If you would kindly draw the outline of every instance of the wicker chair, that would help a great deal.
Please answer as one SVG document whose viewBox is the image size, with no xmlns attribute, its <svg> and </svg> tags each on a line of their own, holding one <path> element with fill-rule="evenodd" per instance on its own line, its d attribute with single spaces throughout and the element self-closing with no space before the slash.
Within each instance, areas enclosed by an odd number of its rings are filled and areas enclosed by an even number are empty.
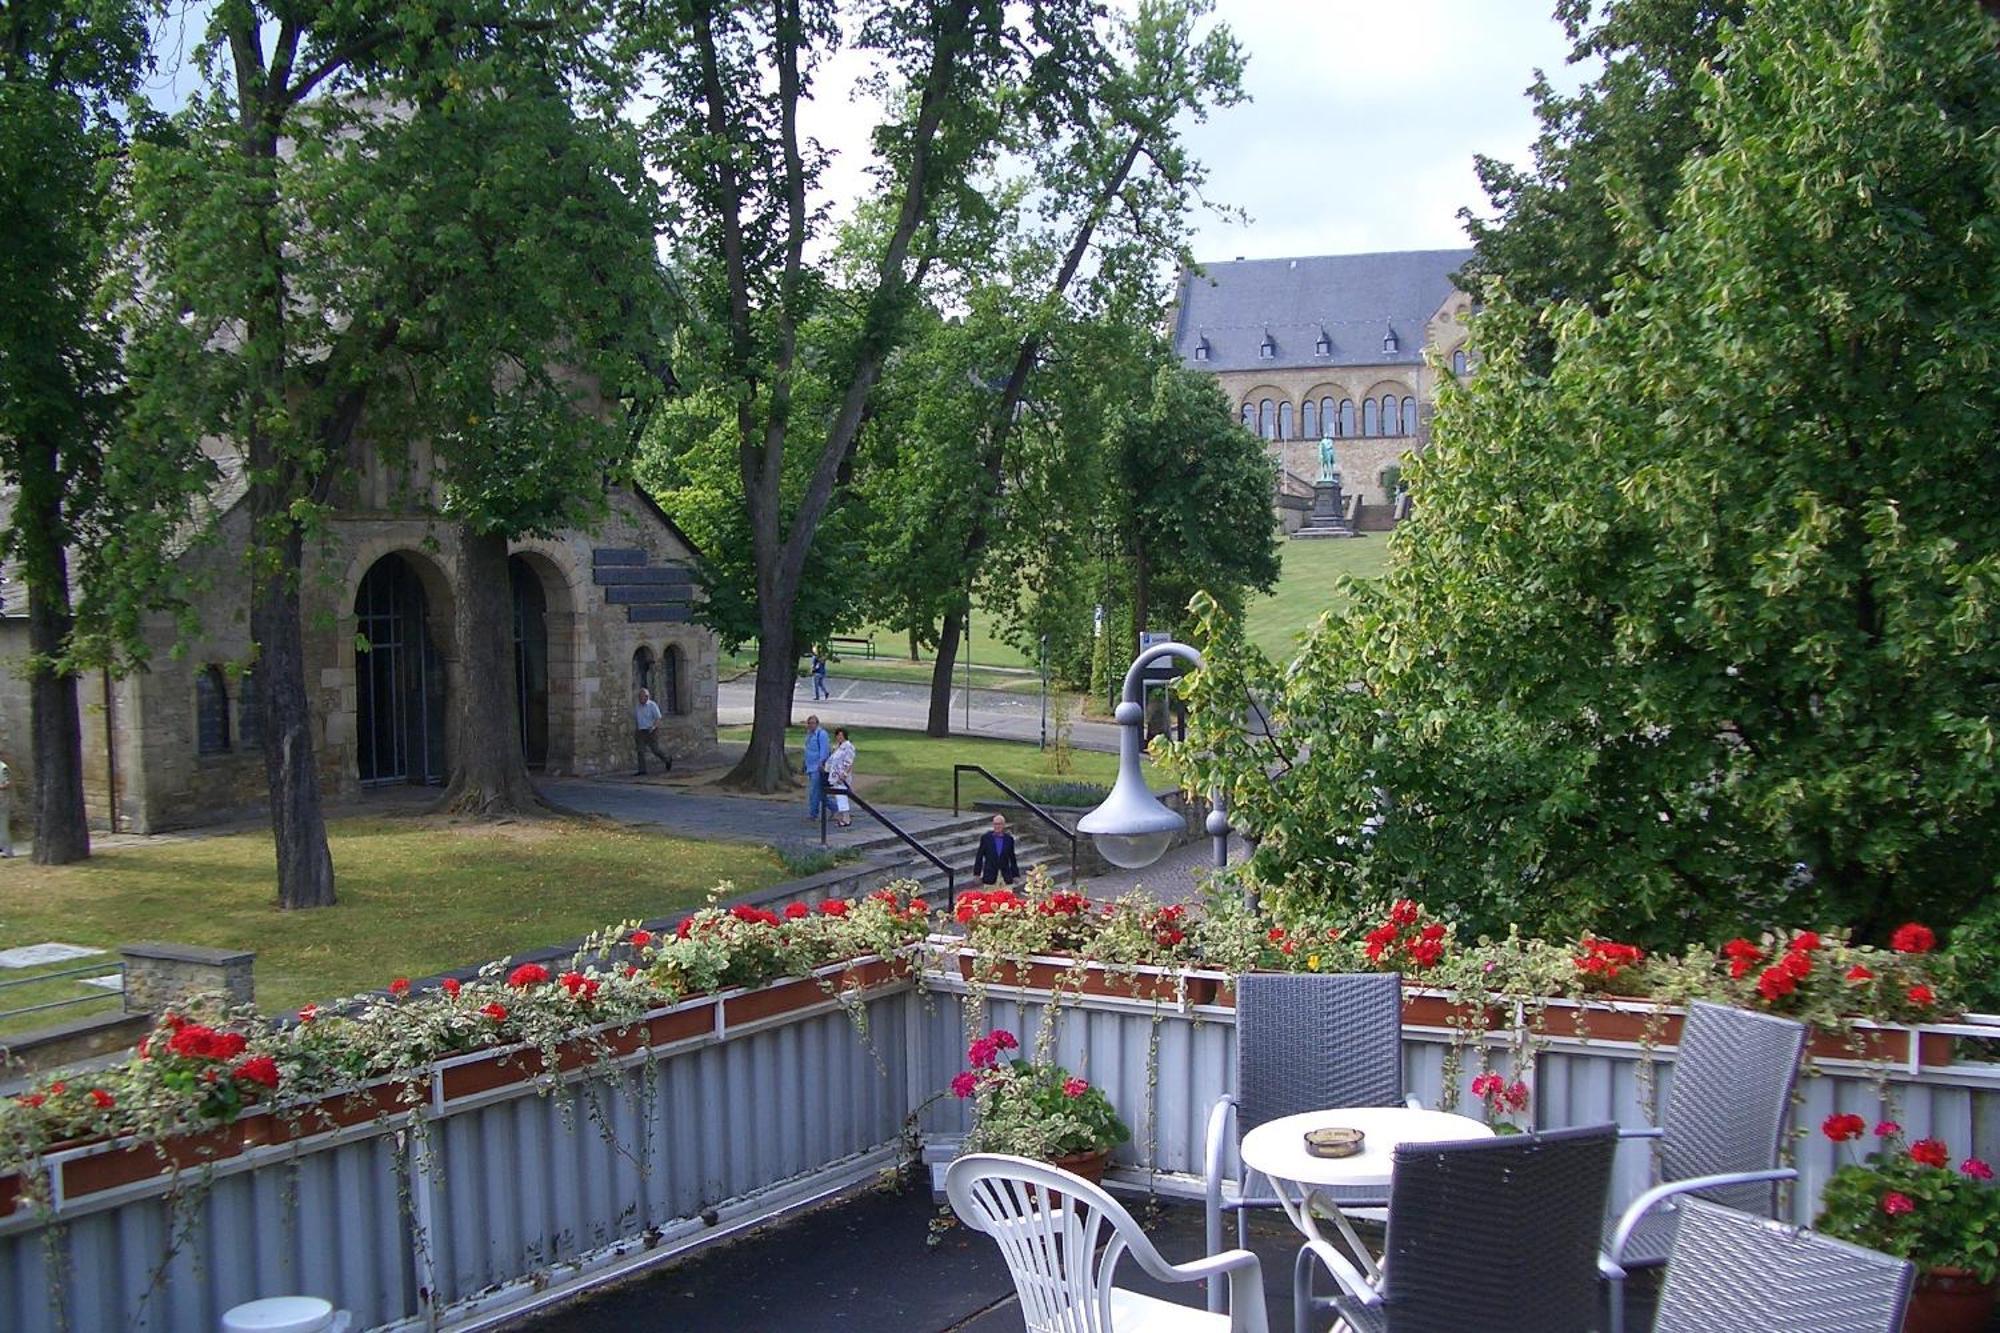
<svg viewBox="0 0 2000 1333">
<path fill-rule="evenodd" d="M 1232 1199 L 1224 1199 L 1223 1185 L 1228 1149 L 1259 1124 L 1288 1115 L 1331 1108 L 1393 1105 L 1404 1102 L 1402 1054 L 1400 977 L 1392 974 L 1299 975 L 1246 973 L 1237 979 L 1236 1010 L 1237 1072 L 1235 1094 L 1224 1094 L 1213 1106 L 1207 1128 L 1205 1160 L 1206 1243 L 1210 1254 L 1221 1249 L 1224 1214 L 1237 1213 L 1239 1246 L 1247 1244 L 1247 1210 L 1280 1206 L 1268 1183 L 1245 1172 Z M 1345 1207 L 1382 1206 L 1383 1198 L 1340 1197 Z M 1209 1309 L 1221 1309 L 1220 1282 L 1210 1283 Z"/>
<path fill-rule="evenodd" d="M 1380 1284 L 1371 1284 L 1347 1256 L 1327 1241 L 1309 1241 L 1299 1252 L 1294 1275 L 1295 1331 L 1305 1333 L 1315 1312 L 1332 1308 L 1354 1333 L 1488 1333 L 1500 1327 L 1531 1327 L 1538 1333 L 1597 1333 L 1600 1311 L 1600 1221 L 1607 1201 L 1617 1140 L 1615 1125 L 1604 1125 L 1446 1144 L 1400 1146 L 1396 1149 Z M 1330 1300 L 1313 1295 L 1313 1273 L 1323 1264 L 1342 1288 Z"/>
<path fill-rule="evenodd" d="M 1899 1333 L 1914 1278 L 1913 1265 L 1877 1252 L 1692 1198 L 1684 1203 L 1666 1270 L 1655 1333 L 1764 1333 L 1780 1328 L 1795 1333 Z"/>
<path fill-rule="evenodd" d="M 1015 1283 L 1027 1333 L 1268 1333 L 1259 1259 L 1247 1250 L 1234 1250 L 1179 1265 L 1168 1264 L 1127 1211 L 1098 1186 L 1059 1168 L 1019 1157 L 975 1153 L 956 1160 L 946 1172 L 946 1190 L 954 1211 L 969 1227 L 992 1236 L 1000 1246 Z M 1127 1253 L 1153 1278 L 1170 1284 L 1227 1277 L 1231 1312 L 1226 1316 L 1113 1287 L 1116 1266 Z"/>
<path fill-rule="evenodd" d="M 1770 1217 L 1775 1211 L 1775 1182 L 1796 1178 L 1796 1172 L 1776 1166 L 1807 1033 L 1802 1023 L 1725 1006 L 1696 1002 L 1690 1005 L 1659 1128 L 1625 1131 L 1620 1137 L 1656 1140 L 1660 1184 L 1637 1197 L 1611 1229 L 1607 1246 L 1611 1329 L 1622 1333 L 1625 1316 L 1625 1275 L 1636 1269 L 1656 1269 L 1667 1261 L 1685 1197 L 1694 1194 L 1738 1210 Z"/>
</svg>

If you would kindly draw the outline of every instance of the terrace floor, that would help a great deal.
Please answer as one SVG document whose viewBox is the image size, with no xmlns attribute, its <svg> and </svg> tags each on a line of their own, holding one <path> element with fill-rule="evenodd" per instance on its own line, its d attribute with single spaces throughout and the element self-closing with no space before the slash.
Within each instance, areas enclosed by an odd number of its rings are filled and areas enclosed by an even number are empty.
<svg viewBox="0 0 2000 1333">
<path fill-rule="evenodd" d="M 732 1333 L 815 1333 L 822 1330 L 904 1333 L 1020 1333 L 1023 1321 L 999 1250 L 989 1239 L 954 1223 L 937 1247 L 926 1247 L 927 1233 L 940 1212 L 924 1186 L 898 1186 L 859 1193 L 560 1306 L 516 1325 L 524 1333 L 601 1333 L 605 1328 L 650 1333 L 728 1330 Z M 1289 1328 L 1291 1267 L 1297 1235 L 1275 1212 L 1252 1221 L 1253 1247 L 1262 1260 L 1272 1329 Z M 1183 1262 L 1203 1254 L 1201 1209 L 1184 1203 L 1164 1204 L 1150 1217 L 1141 1198 L 1121 1196 L 1169 1261 Z M 1119 1268 L 1119 1284 L 1198 1307 L 1204 1298 L 1201 1283 L 1172 1287 L 1150 1283 L 1129 1259 Z"/>
</svg>

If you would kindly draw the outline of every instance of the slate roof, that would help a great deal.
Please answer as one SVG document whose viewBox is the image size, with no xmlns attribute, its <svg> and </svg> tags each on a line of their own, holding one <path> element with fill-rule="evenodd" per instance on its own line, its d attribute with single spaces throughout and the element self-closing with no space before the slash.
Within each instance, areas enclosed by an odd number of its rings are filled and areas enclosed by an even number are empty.
<svg viewBox="0 0 2000 1333">
<path fill-rule="evenodd" d="M 1454 288 L 1449 276 L 1471 260 L 1470 248 L 1219 262 L 1182 274 L 1174 339 L 1176 352 L 1187 366 L 1213 372 L 1327 366 L 1419 364 L 1422 360 L 1426 323 Z M 1275 343 L 1275 356 L 1264 360 L 1258 352 L 1267 332 Z M 1323 332 L 1332 341 L 1331 355 L 1319 356 L 1315 347 Z M 1194 349 L 1205 336 L 1210 348 L 1209 360 L 1197 361 Z M 1382 340 L 1393 329 L 1399 350 L 1385 353 Z"/>
</svg>

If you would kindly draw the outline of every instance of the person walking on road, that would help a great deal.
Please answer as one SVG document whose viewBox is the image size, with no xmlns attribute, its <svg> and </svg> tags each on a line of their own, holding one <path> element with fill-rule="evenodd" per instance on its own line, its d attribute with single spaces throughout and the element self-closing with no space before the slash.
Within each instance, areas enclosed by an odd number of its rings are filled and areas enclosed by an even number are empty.
<svg viewBox="0 0 2000 1333">
<path fill-rule="evenodd" d="M 1020 876 L 1014 836 L 1008 831 L 1005 817 L 997 814 L 993 817 L 991 830 L 981 836 L 975 855 L 973 874 L 985 885 L 993 885 L 997 880 L 1010 887 Z"/>
<path fill-rule="evenodd" d="M 850 804 L 846 791 L 851 785 L 856 755 L 855 747 L 849 739 L 845 728 L 836 728 L 834 732 L 835 743 L 826 764 L 827 787 L 842 789 L 832 796 L 838 826 L 845 828 L 851 825 Z"/>
<path fill-rule="evenodd" d="M 11 837 L 11 815 L 12 811 L 11 774 L 9 767 L 4 761 L 0 761 L 0 857 L 10 858 L 14 855 Z"/>
<path fill-rule="evenodd" d="M 658 733 L 662 712 L 658 704 L 652 698 L 649 690 L 642 688 L 638 694 L 638 702 L 634 710 L 635 736 L 635 748 L 638 765 L 635 776 L 647 775 L 646 757 L 648 750 L 662 762 L 664 771 L 670 773 L 673 760 L 660 747 Z"/>
<path fill-rule="evenodd" d="M 808 786 L 808 820 L 817 821 L 822 815 L 826 777 L 825 769 L 833 746 L 828 735 L 821 727 L 818 715 L 810 715 L 806 720 L 806 730 L 803 757 Z"/>
<path fill-rule="evenodd" d="M 831 695 L 827 683 L 827 660 L 824 648 L 817 648 L 812 652 L 811 673 L 813 684 L 813 700 L 830 699 Z"/>
</svg>

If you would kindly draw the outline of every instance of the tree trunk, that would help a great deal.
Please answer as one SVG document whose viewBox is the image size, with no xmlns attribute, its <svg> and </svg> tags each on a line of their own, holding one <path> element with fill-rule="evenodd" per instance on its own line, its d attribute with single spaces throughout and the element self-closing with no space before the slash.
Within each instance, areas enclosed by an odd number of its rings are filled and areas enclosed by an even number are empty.
<svg viewBox="0 0 2000 1333">
<path fill-rule="evenodd" d="M 264 751 L 281 907 L 288 909 L 330 906 L 335 902 L 334 873 L 327 842 L 304 673 L 304 651 L 299 591 L 303 541 L 296 524 L 284 513 L 288 491 L 277 484 L 253 485 L 251 513 L 261 531 L 284 525 L 269 561 L 259 563 L 252 584 L 251 621 L 264 714 Z M 253 465 L 272 466 L 252 443 Z"/>
<path fill-rule="evenodd" d="M 35 567 L 53 568 L 54 577 L 29 584 L 29 623 L 33 788 L 33 861 L 45 865 L 67 864 L 90 856 L 90 840 L 82 782 L 82 753 L 76 676 L 54 665 L 66 646 L 69 623 L 65 556 L 59 536 Z M 32 532 L 38 537 L 59 528 L 60 519 L 47 514 L 22 525 L 24 539 Z"/>
<path fill-rule="evenodd" d="M 753 730 L 746 753 L 722 781 L 728 787 L 768 794 L 791 785 L 792 774 L 786 749 L 786 732 L 797 673 L 794 638 L 790 615 L 796 591 L 793 597 L 760 599 L 760 624 L 753 710 Z"/>
<path fill-rule="evenodd" d="M 918 631 L 913 625 L 908 632 L 908 660 L 915 663 L 920 660 L 920 648 Z"/>
<path fill-rule="evenodd" d="M 479 533 L 461 524 L 458 529 L 461 578 L 455 606 L 453 634 L 461 668 L 455 691 L 451 778 L 438 808 L 451 813 L 493 817 L 546 811 L 529 778 L 521 743 L 517 671 L 513 650 L 513 604 L 506 536 Z"/>
<path fill-rule="evenodd" d="M 950 714 L 953 672 L 966 610 L 962 604 L 947 615 L 941 627 L 933 670 L 926 733 L 930 737 L 950 736 Z"/>
</svg>

